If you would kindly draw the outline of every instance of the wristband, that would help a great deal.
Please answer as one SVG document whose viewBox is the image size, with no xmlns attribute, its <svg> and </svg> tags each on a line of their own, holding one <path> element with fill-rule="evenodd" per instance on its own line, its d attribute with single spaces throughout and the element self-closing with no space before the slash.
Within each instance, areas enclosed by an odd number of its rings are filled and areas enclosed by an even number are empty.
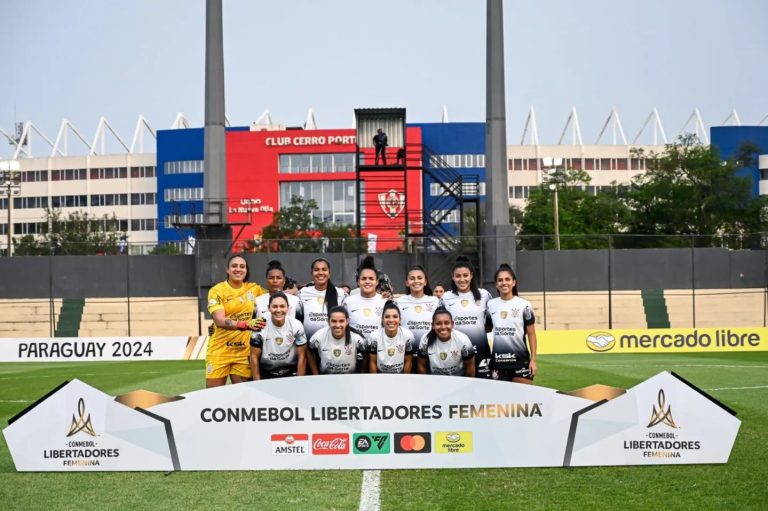
<svg viewBox="0 0 768 511">
<path fill-rule="evenodd" d="M 250 329 L 247 322 L 245 321 L 238 321 L 236 324 L 236 328 L 239 330 L 248 330 Z"/>
</svg>

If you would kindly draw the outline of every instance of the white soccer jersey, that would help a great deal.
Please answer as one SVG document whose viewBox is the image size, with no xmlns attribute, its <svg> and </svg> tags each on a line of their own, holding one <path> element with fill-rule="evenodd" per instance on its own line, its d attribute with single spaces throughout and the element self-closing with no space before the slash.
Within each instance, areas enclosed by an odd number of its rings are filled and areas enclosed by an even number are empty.
<svg viewBox="0 0 768 511">
<path fill-rule="evenodd" d="M 325 302 L 325 290 L 319 291 L 313 286 L 308 286 L 301 289 L 299 296 L 303 313 L 303 322 L 306 334 L 310 338 L 320 329 L 328 326 L 328 321 L 327 308 Z M 340 288 L 336 288 L 338 299 L 338 305 L 343 305 L 347 294 Z"/>
<path fill-rule="evenodd" d="M 366 298 L 359 294 L 352 294 L 345 300 L 344 305 L 347 309 L 349 313 L 350 326 L 359 331 L 366 337 L 372 333 L 380 327 L 383 308 L 385 301 L 381 295 L 377 293 L 372 297 Z"/>
<path fill-rule="evenodd" d="M 427 333 L 423 336 L 420 342 L 418 352 L 419 358 L 425 358 L 428 362 L 429 373 L 443 375 L 464 376 L 464 362 L 474 356 L 476 351 L 468 336 L 454 329 L 452 332 L 450 340 L 444 341 L 436 339 L 431 346 L 428 346 Z"/>
<path fill-rule="evenodd" d="M 368 350 L 370 354 L 376 355 L 377 359 L 377 370 L 381 373 L 402 373 L 404 369 L 405 356 L 410 356 L 414 353 L 413 345 L 415 341 L 413 333 L 399 326 L 395 337 L 390 337 L 386 334 L 385 330 L 382 326 L 368 337 Z"/>
<path fill-rule="evenodd" d="M 352 331 L 350 344 L 345 344 L 345 338 L 335 339 L 332 334 L 330 327 L 324 327 L 313 335 L 309 342 L 309 348 L 314 351 L 318 362 L 318 367 L 320 374 L 346 374 L 356 372 L 358 362 L 366 352 L 366 343 L 364 338 Z"/>
<path fill-rule="evenodd" d="M 257 315 L 265 318 L 269 316 L 268 306 L 269 302 L 270 294 L 263 294 L 256 298 L 256 302 L 254 317 Z M 297 296 L 285 293 L 288 300 L 288 316 L 292 318 L 296 318 L 296 313 L 300 308 L 300 301 Z"/>
<path fill-rule="evenodd" d="M 412 332 L 415 339 L 419 339 L 431 329 L 432 318 L 434 311 L 438 306 L 439 300 L 437 297 L 425 295 L 420 298 L 415 298 L 410 295 L 404 295 L 395 300 L 401 312 L 401 325 Z"/>
<path fill-rule="evenodd" d="M 480 300 L 476 300 L 471 292 L 461 293 L 456 294 L 451 291 L 447 291 L 442 297 L 441 302 L 445 308 L 449 310 L 453 318 L 455 329 L 467 335 L 475 346 L 482 343 L 487 343 L 485 324 L 487 307 L 487 303 L 490 299 L 490 293 L 484 289 L 480 289 Z"/>
<path fill-rule="evenodd" d="M 526 341 L 526 326 L 534 324 L 535 319 L 531 303 L 515 295 L 511 300 L 503 300 L 499 298 L 494 298 L 488 302 L 488 309 L 493 325 L 493 348 L 491 366 L 500 369 L 527 366 L 530 361 L 530 355 Z"/>
<path fill-rule="evenodd" d="M 268 318 L 266 327 L 259 332 L 252 332 L 250 346 L 261 349 L 260 366 L 261 371 L 268 373 L 274 376 L 280 376 L 290 372 L 295 372 L 298 359 L 295 347 L 307 344 L 307 341 L 303 326 L 296 318 L 287 317 L 283 326 L 278 327 Z"/>
</svg>

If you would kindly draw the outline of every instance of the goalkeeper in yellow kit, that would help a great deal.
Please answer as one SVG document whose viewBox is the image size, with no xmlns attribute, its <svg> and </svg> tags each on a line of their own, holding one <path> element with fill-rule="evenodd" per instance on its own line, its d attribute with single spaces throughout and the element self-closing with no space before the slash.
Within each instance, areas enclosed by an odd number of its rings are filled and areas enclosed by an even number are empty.
<svg viewBox="0 0 768 511">
<path fill-rule="evenodd" d="M 257 284 L 248 282 L 249 273 L 246 260 L 242 256 L 234 255 L 227 260 L 227 280 L 217 284 L 210 289 L 208 296 L 208 309 L 213 319 L 216 328 L 209 340 L 206 358 L 206 387 L 225 386 L 228 376 L 233 384 L 249 380 L 251 376 L 249 361 L 249 343 L 251 331 L 260 330 L 265 324 L 264 318 L 253 318 L 256 297 L 268 292 Z"/>
</svg>

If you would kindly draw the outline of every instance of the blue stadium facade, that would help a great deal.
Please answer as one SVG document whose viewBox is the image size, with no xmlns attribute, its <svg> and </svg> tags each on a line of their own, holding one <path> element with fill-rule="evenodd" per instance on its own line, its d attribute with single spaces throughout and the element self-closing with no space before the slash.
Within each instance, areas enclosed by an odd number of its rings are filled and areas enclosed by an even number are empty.
<svg viewBox="0 0 768 511">
<path fill-rule="evenodd" d="M 171 217 L 191 224 L 203 210 L 202 193 L 203 182 L 202 165 L 204 144 L 202 128 L 160 130 L 157 134 L 157 186 L 158 242 L 180 242 L 193 232 L 172 227 L 170 221 Z M 463 177 L 466 182 L 475 182 L 477 186 L 464 187 L 464 198 L 479 205 L 484 201 L 485 161 L 485 123 L 415 123 L 407 126 L 421 128 L 424 149 L 423 202 L 425 219 L 437 213 L 440 207 L 445 207 L 445 199 L 441 199 L 441 188 L 430 175 L 429 169 L 434 168 L 437 162 Z M 460 231 L 458 214 L 454 212 L 442 220 L 445 231 L 457 236 Z M 247 131 L 249 127 L 235 127 L 227 131 Z"/>
<path fill-rule="evenodd" d="M 710 131 L 712 145 L 717 147 L 723 160 L 736 156 L 743 143 L 750 143 L 757 145 L 759 149 L 758 154 L 763 155 L 768 154 L 768 127 L 762 126 L 725 126 L 721 127 L 712 127 Z M 768 184 L 768 175 L 763 178 L 756 159 L 753 166 L 745 168 L 739 174 L 752 178 L 752 197 L 760 195 L 760 180 Z"/>
</svg>

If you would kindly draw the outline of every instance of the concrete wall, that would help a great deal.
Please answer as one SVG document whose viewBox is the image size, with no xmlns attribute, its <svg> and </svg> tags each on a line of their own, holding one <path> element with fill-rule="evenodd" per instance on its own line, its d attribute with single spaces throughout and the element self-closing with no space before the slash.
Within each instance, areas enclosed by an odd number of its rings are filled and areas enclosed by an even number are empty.
<svg viewBox="0 0 768 511">
<path fill-rule="evenodd" d="M 64 256 L 44 257 L 14 257 L 0 259 L 0 298 L 96 298 L 138 296 L 146 297 L 157 296 L 195 296 L 197 292 L 195 281 L 195 256 Z"/>
<path fill-rule="evenodd" d="M 605 250 L 523 251 L 517 253 L 517 273 L 521 292 L 560 291 L 592 291 L 653 289 L 690 289 L 693 281 L 696 288 L 758 288 L 767 286 L 768 251 L 731 251 L 722 248 L 696 249 L 694 258 L 690 249 L 653 249 Z M 225 278 L 226 257 L 213 255 L 200 268 L 200 275 L 196 275 L 196 256 L 85 256 L 17 257 L 0 259 L 0 298 L 62 298 L 144 296 L 194 296 L 198 294 L 198 277 L 201 295 L 205 296 L 209 287 Z M 407 269 L 415 262 L 424 263 L 434 283 L 449 284 L 449 271 L 454 259 L 441 256 L 413 257 L 406 254 L 376 254 L 376 266 L 386 272 L 398 292 L 402 292 Z M 310 281 L 310 264 L 319 254 L 292 253 L 270 254 L 245 254 L 250 266 L 253 281 L 264 283 L 267 261 L 279 258 L 289 275 L 302 284 Z M 331 263 L 333 282 L 337 285 L 345 283 L 355 288 L 354 275 L 359 261 L 355 254 L 323 254 Z"/>
<path fill-rule="evenodd" d="M 546 288 L 547 291 L 601 291 L 608 290 L 677 289 L 706 288 L 710 289 L 735 288 L 759 288 L 768 286 L 768 251 L 734 251 L 716 248 L 700 248 L 693 252 L 689 249 L 634 249 L 609 251 L 603 250 L 531 251 L 517 253 L 517 271 L 520 291 L 539 292 Z"/>
</svg>

